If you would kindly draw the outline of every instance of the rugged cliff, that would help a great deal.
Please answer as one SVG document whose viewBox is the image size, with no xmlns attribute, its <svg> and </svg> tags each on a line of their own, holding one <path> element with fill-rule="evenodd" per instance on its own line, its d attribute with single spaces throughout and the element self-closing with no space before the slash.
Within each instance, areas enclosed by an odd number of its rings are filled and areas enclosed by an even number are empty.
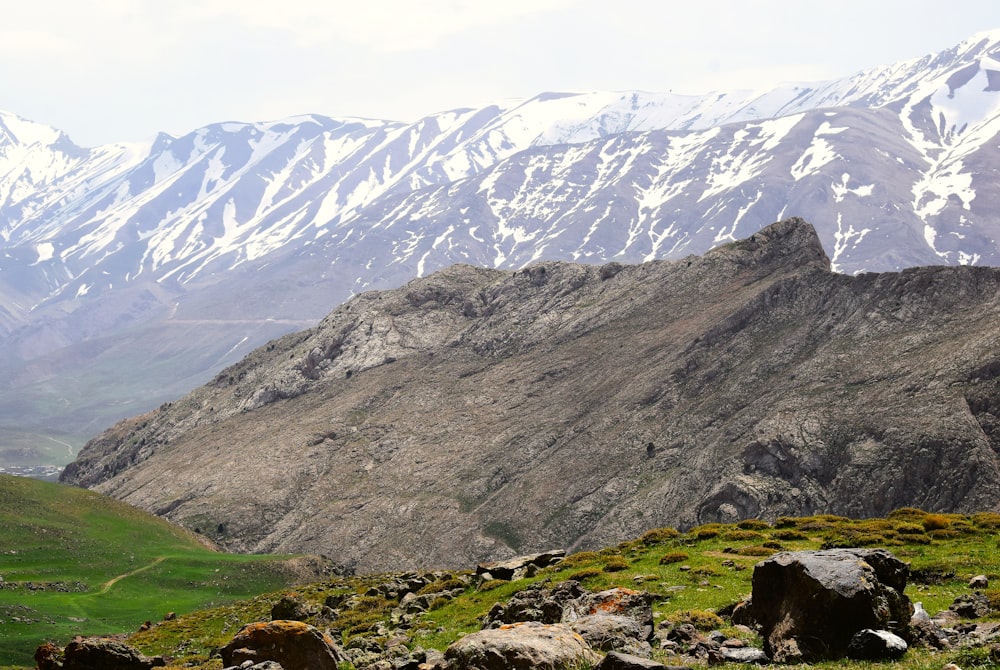
<svg viewBox="0 0 1000 670">
<path fill-rule="evenodd" d="M 272 341 L 185 398 L 114 427 L 88 444 L 62 480 L 96 489 L 175 520 L 234 550 L 319 552 L 360 569 L 461 564 L 554 546 L 580 548 L 606 545 L 656 526 L 821 512 L 873 516 L 907 504 L 934 511 L 996 508 L 1000 497 L 1000 270 L 980 267 L 930 267 L 852 277 L 835 274 L 811 225 L 791 218 L 700 257 L 632 266 L 543 263 L 511 273 L 457 265 L 393 291 L 364 293 L 334 311 L 314 329 Z"/>
</svg>

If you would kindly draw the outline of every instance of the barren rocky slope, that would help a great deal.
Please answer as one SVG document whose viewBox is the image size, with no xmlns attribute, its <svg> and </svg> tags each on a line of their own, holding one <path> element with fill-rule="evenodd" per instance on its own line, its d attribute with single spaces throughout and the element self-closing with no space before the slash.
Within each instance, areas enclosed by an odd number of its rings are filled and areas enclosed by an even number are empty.
<svg viewBox="0 0 1000 670">
<path fill-rule="evenodd" d="M 820 512 L 873 516 L 907 504 L 934 511 L 997 508 L 1000 493 L 1000 268 L 930 267 L 852 277 L 835 274 L 811 225 L 793 218 L 700 257 L 630 266 L 544 263 L 512 273 L 458 265 L 392 291 L 364 293 L 333 312 L 314 329 L 272 341 L 181 400 L 119 424 L 89 443 L 62 479 L 105 492 L 197 530 L 230 549 L 245 551 L 308 551 L 363 569 L 467 565 L 474 561 L 556 546 L 579 548 L 603 546 L 657 526 Z"/>
</svg>

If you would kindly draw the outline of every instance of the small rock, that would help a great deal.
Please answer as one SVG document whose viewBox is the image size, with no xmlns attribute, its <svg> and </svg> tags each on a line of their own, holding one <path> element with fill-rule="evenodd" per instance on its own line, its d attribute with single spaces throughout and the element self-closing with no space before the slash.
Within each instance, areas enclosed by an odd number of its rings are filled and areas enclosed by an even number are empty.
<svg viewBox="0 0 1000 670">
<path fill-rule="evenodd" d="M 946 632 L 933 620 L 928 619 L 926 620 L 911 620 L 910 629 L 911 642 L 915 645 L 939 650 L 951 648 L 951 642 Z"/>
<path fill-rule="evenodd" d="M 760 649 L 750 647 L 740 648 L 722 647 L 709 655 L 709 664 L 722 663 L 735 663 L 765 665 L 769 664 L 770 660 L 764 651 Z"/>
<path fill-rule="evenodd" d="M 907 649 L 907 644 L 901 637 L 885 630 L 862 629 L 852 637 L 847 650 L 847 655 L 851 658 L 857 660 L 896 660 L 903 656 Z"/>
<path fill-rule="evenodd" d="M 511 580 L 518 576 L 526 575 L 530 566 L 534 565 L 536 569 L 546 567 L 562 560 L 565 556 L 565 550 L 553 550 L 546 552 L 539 553 L 496 562 L 482 563 L 477 566 L 476 573 L 481 576 L 488 573 L 493 579 Z"/>
<path fill-rule="evenodd" d="M 686 666 L 666 666 L 653 660 L 619 652 L 609 652 L 596 667 L 595 670 L 691 670 Z"/>
<path fill-rule="evenodd" d="M 976 589 L 987 589 L 989 585 L 989 581 L 986 575 L 981 575 L 983 574 L 972 577 L 969 582 L 969 588 Z"/>
<path fill-rule="evenodd" d="M 961 617 L 970 618 L 979 618 L 989 615 L 991 610 L 987 597 L 983 594 L 979 592 L 974 593 L 960 596 L 948 607 Z"/>
</svg>

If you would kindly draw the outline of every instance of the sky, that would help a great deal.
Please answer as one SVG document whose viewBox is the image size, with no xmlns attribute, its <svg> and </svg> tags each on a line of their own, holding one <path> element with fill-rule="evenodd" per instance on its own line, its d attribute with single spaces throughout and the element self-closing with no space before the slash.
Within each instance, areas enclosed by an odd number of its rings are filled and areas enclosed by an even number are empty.
<svg viewBox="0 0 1000 670">
<path fill-rule="evenodd" d="M 841 0 L 817 3 L 800 0 L 692 0 L 350 0 L 0 0 L 0 109 L 59 128 L 82 146 L 152 139 L 160 131 L 179 136 L 207 124 L 225 121 L 265 121 L 303 114 L 412 121 L 435 112 L 530 97 L 545 91 L 643 90 L 693 94 L 722 90 L 767 88 L 783 82 L 823 81 L 949 48 L 976 33 L 1000 28 L 1000 3 L 995 0 Z"/>
</svg>

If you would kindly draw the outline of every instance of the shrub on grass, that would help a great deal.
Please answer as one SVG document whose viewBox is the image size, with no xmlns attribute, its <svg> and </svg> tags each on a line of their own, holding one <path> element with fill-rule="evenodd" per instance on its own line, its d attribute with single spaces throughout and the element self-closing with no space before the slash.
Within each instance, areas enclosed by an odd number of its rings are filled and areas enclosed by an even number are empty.
<svg viewBox="0 0 1000 670">
<path fill-rule="evenodd" d="M 689 624 L 702 631 L 709 631 L 721 628 L 726 625 L 723 619 L 713 612 L 706 610 L 693 609 L 680 611 L 673 614 L 667 618 L 676 625 Z"/>
<path fill-rule="evenodd" d="M 650 530 L 645 533 L 640 537 L 640 541 L 643 545 L 648 546 L 655 544 L 660 543 L 680 537 L 681 533 L 674 528 L 668 527 L 663 527 Z"/>
<path fill-rule="evenodd" d="M 722 530 L 721 524 L 705 524 L 691 529 L 688 533 L 689 536 L 699 540 L 711 539 L 719 536 Z"/>
<path fill-rule="evenodd" d="M 461 588 L 464 589 L 467 584 L 456 578 L 442 578 L 429 583 L 417 591 L 417 595 L 421 595 L 453 590 Z"/>
<path fill-rule="evenodd" d="M 582 583 L 587 580 L 601 575 L 602 574 L 601 570 L 594 568 L 587 568 L 568 575 L 568 579 L 577 581 Z"/>
<path fill-rule="evenodd" d="M 922 524 L 926 531 L 944 530 L 950 528 L 951 522 L 947 516 L 943 514 L 928 514 L 923 517 Z"/>
<path fill-rule="evenodd" d="M 776 550 L 762 545 L 751 545 L 737 549 L 737 554 L 744 556 L 770 556 L 776 552 Z"/>
<path fill-rule="evenodd" d="M 972 523 L 979 528 L 989 530 L 995 530 L 1000 529 L 1000 513 L 994 512 L 982 512 L 972 515 Z"/>
<path fill-rule="evenodd" d="M 659 560 L 659 564 L 663 565 L 682 562 L 689 559 L 689 554 L 682 552 L 671 552 L 663 555 Z"/>
<path fill-rule="evenodd" d="M 974 535 L 978 533 L 978 531 L 969 519 L 958 517 L 954 517 L 950 519 L 951 523 L 950 529 L 965 535 Z"/>
<path fill-rule="evenodd" d="M 503 586 L 510 583 L 506 580 L 492 579 L 493 580 L 488 580 L 479 585 L 478 591 L 483 592 L 490 591 Z M 569 577 L 572 579 L 573 577 Z"/>
<path fill-rule="evenodd" d="M 897 522 L 894 526 L 896 532 L 902 535 L 923 535 L 925 531 L 924 527 L 921 524 L 909 522 Z"/>
<path fill-rule="evenodd" d="M 741 542 L 744 541 L 752 541 L 761 540 L 765 537 L 762 533 L 750 530 L 737 529 L 739 530 L 732 530 L 721 534 L 721 538 L 725 540 Z"/>
<path fill-rule="evenodd" d="M 889 513 L 886 518 L 890 520 L 918 523 L 922 522 L 927 513 L 920 509 L 912 507 L 904 507 L 895 510 Z"/>
<path fill-rule="evenodd" d="M 605 561 L 603 569 L 604 572 L 616 572 L 628 569 L 630 564 L 623 557 L 617 556 L 615 557 L 611 557 Z"/>
<path fill-rule="evenodd" d="M 822 542 L 821 549 L 844 548 L 875 546 L 893 544 L 899 544 L 899 541 L 891 541 L 881 534 L 859 531 L 854 531 L 851 529 L 841 529 Z"/>
<path fill-rule="evenodd" d="M 772 537 L 778 540 L 792 541 L 801 540 L 806 540 L 809 538 L 806 534 L 794 529 L 780 529 L 771 533 Z"/>
<path fill-rule="evenodd" d="M 801 531 L 808 532 L 821 532 L 830 530 L 836 528 L 836 524 L 829 521 L 810 517 L 798 525 L 798 527 Z"/>
<path fill-rule="evenodd" d="M 690 575 L 698 577 L 713 577 L 723 574 L 714 569 L 710 567 L 706 566 L 701 567 L 692 569 L 690 572 Z"/>
<path fill-rule="evenodd" d="M 928 532 L 928 535 L 934 539 L 941 540 L 950 539 L 954 539 L 960 536 L 962 534 L 956 530 L 948 529 L 936 529 Z"/>
<path fill-rule="evenodd" d="M 746 519 L 737 523 L 737 527 L 744 530 L 762 530 L 770 528 L 770 524 L 763 520 L 759 519 Z"/>
<path fill-rule="evenodd" d="M 569 568 L 599 561 L 601 557 L 597 552 L 591 551 L 582 551 L 568 556 L 558 564 L 560 568 Z"/>
</svg>

